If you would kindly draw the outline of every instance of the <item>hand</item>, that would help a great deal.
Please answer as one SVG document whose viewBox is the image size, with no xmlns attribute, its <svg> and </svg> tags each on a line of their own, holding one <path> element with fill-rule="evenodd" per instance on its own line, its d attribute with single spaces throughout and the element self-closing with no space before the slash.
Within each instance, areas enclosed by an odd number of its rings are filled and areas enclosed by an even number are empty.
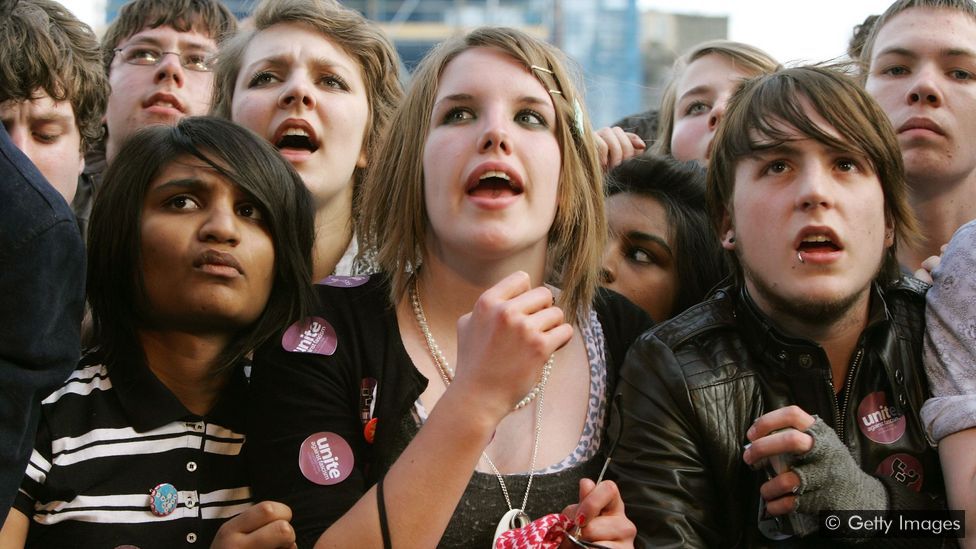
<svg viewBox="0 0 976 549">
<path fill-rule="evenodd" d="M 582 526 L 579 537 L 588 541 L 610 547 L 633 548 L 637 531 L 635 525 L 626 516 L 623 502 L 617 485 L 612 481 L 603 481 L 597 486 L 592 480 L 584 478 L 580 482 L 579 495 L 580 503 L 567 506 L 562 513 Z M 561 547 L 573 547 L 571 543 L 566 539 Z"/>
<path fill-rule="evenodd" d="M 940 255 L 930 256 L 921 263 L 921 268 L 915 271 L 914 277 L 929 284 L 935 284 L 931 275 L 941 262 L 941 254 L 944 254 L 946 249 L 947 245 L 943 245 L 940 249 Z"/>
<path fill-rule="evenodd" d="M 565 322 L 562 310 L 555 306 L 552 292 L 544 286 L 531 288 L 530 276 L 520 271 L 508 276 L 483 293 L 476 302 L 472 312 L 461 317 L 458 322 L 457 377 L 450 387 L 468 391 L 487 410 L 496 413 L 499 420 L 510 412 L 515 405 L 538 381 L 543 366 L 550 356 L 571 339 L 574 329 Z"/>
<path fill-rule="evenodd" d="M 618 126 L 601 128 L 594 133 L 601 165 L 605 171 L 609 171 L 623 162 L 641 153 L 646 149 L 646 145 L 642 139 L 634 133 L 626 132 Z"/>
<path fill-rule="evenodd" d="M 797 406 L 793 405 L 772 411 L 758 418 L 746 433 L 752 444 L 743 454 L 744 461 L 751 466 L 762 459 L 781 454 L 801 455 L 809 452 L 813 445 L 813 438 L 805 432 L 815 423 L 816 419 Z M 801 482 L 799 476 L 791 470 L 781 472 L 761 486 L 760 493 L 766 503 L 766 510 L 773 515 L 784 515 L 794 511 L 796 504 L 796 494 Z"/>
<path fill-rule="evenodd" d="M 210 549 L 297 549 L 295 532 L 290 524 L 292 515 L 289 506 L 278 502 L 264 501 L 248 508 L 243 512 L 224 523 L 218 530 Z"/>
</svg>

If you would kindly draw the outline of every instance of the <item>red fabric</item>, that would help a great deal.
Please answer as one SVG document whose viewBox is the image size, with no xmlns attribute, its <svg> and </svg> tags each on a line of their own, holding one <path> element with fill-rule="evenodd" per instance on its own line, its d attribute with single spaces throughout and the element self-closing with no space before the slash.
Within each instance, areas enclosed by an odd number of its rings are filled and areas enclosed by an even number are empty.
<svg viewBox="0 0 976 549">
<path fill-rule="evenodd" d="M 510 530 L 502 534 L 495 542 L 495 549 L 557 549 L 560 545 L 567 530 L 575 525 L 567 516 L 560 514 L 549 514 L 534 521 L 522 528 Z"/>
</svg>

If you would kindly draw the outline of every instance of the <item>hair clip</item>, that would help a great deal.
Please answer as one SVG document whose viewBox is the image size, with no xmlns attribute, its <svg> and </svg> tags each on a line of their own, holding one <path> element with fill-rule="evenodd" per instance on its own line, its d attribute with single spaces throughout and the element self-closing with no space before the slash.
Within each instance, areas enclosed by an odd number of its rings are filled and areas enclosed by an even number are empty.
<svg viewBox="0 0 976 549">
<path fill-rule="evenodd" d="M 555 75 L 552 70 L 535 65 L 530 65 L 531 70 L 543 72 L 549 74 L 555 82 Z M 560 90 L 552 89 L 546 90 L 551 94 L 563 95 Z"/>
<path fill-rule="evenodd" d="M 574 108 L 574 119 L 576 130 L 580 137 L 583 137 L 584 133 L 584 118 L 582 109 L 580 104 L 578 100 L 574 98 L 573 104 Z"/>
</svg>

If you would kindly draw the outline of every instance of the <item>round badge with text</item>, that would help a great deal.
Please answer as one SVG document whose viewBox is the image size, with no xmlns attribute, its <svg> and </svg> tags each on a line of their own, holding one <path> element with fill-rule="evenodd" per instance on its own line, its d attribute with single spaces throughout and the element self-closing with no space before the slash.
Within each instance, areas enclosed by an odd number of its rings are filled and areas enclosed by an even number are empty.
<svg viewBox="0 0 976 549">
<path fill-rule="evenodd" d="M 862 433 L 872 441 L 882 444 L 892 444 L 896 442 L 904 435 L 907 422 L 901 410 L 894 406 L 888 404 L 886 392 L 879 391 L 867 395 L 859 404 L 857 410 L 858 426 Z"/>
<path fill-rule="evenodd" d="M 342 482 L 351 474 L 354 463 L 353 453 L 349 444 L 340 436 L 331 432 L 320 432 L 307 437 L 301 445 L 299 456 L 299 466 L 302 473 L 308 480 L 320 485 L 333 485 Z"/>
<path fill-rule="evenodd" d="M 297 321 L 288 328 L 282 337 L 282 346 L 286 351 L 298 353 L 310 353 L 328 356 L 334 354 L 337 348 L 337 336 L 335 330 L 326 320 L 319 317 L 309 317 L 301 321 Z"/>
</svg>

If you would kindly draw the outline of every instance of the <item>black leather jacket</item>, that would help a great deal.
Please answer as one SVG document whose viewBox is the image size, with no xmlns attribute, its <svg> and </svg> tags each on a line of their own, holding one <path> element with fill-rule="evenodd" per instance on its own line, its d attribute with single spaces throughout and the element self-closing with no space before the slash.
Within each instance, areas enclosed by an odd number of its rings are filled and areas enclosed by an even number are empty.
<svg viewBox="0 0 976 549">
<path fill-rule="evenodd" d="M 629 518 L 638 525 L 638 545 L 658 547 L 751 547 L 777 545 L 758 530 L 759 487 L 767 477 L 750 469 L 741 458 L 748 428 L 762 414 L 794 403 L 828 423 L 846 444 L 862 470 L 880 479 L 888 491 L 890 509 L 944 509 L 944 486 L 937 453 L 928 445 L 917 413 L 929 392 L 921 360 L 925 284 L 907 277 L 888 290 L 873 289 L 869 324 L 863 333 L 840 399 L 835 397 L 830 366 L 823 348 L 808 339 L 789 337 L 776 329 L 740 287 L 720 289 L 713 297 L 643 335 L 630 350 L 621 373 L 617 391 L 620 401 L 613 422 L 623 422 L 609 475 L 619 483 Z M 826 540 L 816 534 L 779 543 L 798 546 L 836 545 L 839 540 Z M 919 540 L 885 539 L 882 546 L 919 546 Z"/>
</svg>

